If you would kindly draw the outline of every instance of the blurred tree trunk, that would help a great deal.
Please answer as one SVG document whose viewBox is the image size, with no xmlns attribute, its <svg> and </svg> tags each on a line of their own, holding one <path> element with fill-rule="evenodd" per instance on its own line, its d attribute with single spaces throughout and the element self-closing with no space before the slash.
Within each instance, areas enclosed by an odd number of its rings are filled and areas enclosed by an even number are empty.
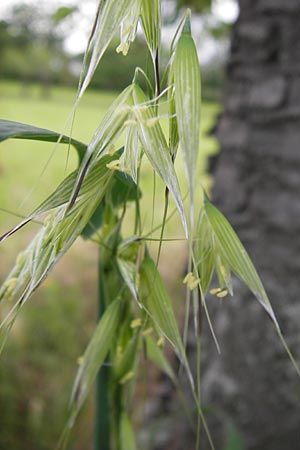
<svg viewBox="0 0 300 450">
<path fill-rule="evenodd" d="M 296 358 L 300 363 L 300 241 L 299 237 L 300 225 L 300 0 L 240 0 L 240 14 L 232 32 L 232 41 L 223 106 L 224 110 L 218 121 L 216 132 L 222 150 L 214 164 L 214 179 L 213 200 L 230 220 L 253 259 L 271 300 L 288 343 Z M 206 414 L 217 450 L 300 450 L 300 382 L 267 316 L 251 295 L 239 282 L 235 281 L 235 298 L 226 300 L 208 299 L 211 315 L 220 343 L 222 354 L 218 355 L 208 329 L 204 326 L 203 336 L 202 403 L 207 407 Z M 153 448 L 163 450 L 194 450 L 195 437 L 180 418 L 169 432 L 173 435 Z M 245 446 L 238 443 L 238 437 L 231 433 L 232 445 L 228 441 L 228 432 L 233 426 L 240 434 Z M 194 360 L 196 352 L 191 335 L 189 354 Z M 170 400 L 169 410 L 178 415 L 178 410 Z M 208 443 L 203 443 L 200 450 L 208 450 Z"/>
<path fill-rule="evenodd" d="M 299 281 L 300 257 L 299 251 L 300 209 L 300 0 L 240 0 L 240 16 L 233 29 L 231 51 L 224 100 L 224 109 L 215 132 L 222 148 L 214 169 L 215 184 L 213 191 L 213 200 L 229 219 L 237 231 L 253 259 L 274 307 L 285 336 L 299 363 L 300 361 L 300 316 Z M 204 345 L 203 400 L 211 409 L 215 424 L 210 431 L 217 437 L 218 449 L 226 447 L 221 445 L 225 422 L 230 420 L 243 436 L 246 450 L 300 450 L 300 381 L 295 372 L 267 317 L 251 295 L 240 284 L 236 283 L 235 298 L 213 307 L 212 313 L 222 350 L 222 356 L 218 356 L 206 332 Z"/>
</svg>

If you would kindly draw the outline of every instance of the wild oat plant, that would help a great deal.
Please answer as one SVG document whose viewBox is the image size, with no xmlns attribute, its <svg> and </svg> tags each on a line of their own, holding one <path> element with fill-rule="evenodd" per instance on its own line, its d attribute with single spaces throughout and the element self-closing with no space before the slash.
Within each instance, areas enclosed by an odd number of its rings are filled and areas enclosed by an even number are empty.
<svg viewBox="0 0 300 450">
<path fill-rule="evenodd" d="M 23 124 L 2 120 L 0 124 L 0 140 L 16 138 L 67 143 L 76 147 L 80 161 L 78 169 L 65 178 L 53 193 L 28 217 L 1 237 L 2 242 L 29 222 L 37 218 L 44 223 L 29 245 L 17 258 L 15 265 L 1 286 L 0 295 L 6 314 L 1 323 L 0 345 L 2 349 L 8 334 L 21 308 L 79 236 L 92 239 L 99 247 L 99 283 L 101 317 L 81 360 L 71 394 L 69 413 L 59 446 L 63 448 L 80 410 L 93 386 L 100 370 L 101 411 L 98 416 L 101 444 L 98 449 L 135 450 L 136 444 L 130 414 L 141 354 L 153 362 L 177 384 L 177 377 L 163 353 L 166 342 L 172 347 L 188 377 L 199 417 L 195 448 L 199 446 L 200 422 L 208 437 L 211 448 L 215 448 L 200 405 L 200 375 L 194 380 L 185 351 L 188 319 L 182 337 L 171 300 L 158 269 L 158 262 L 164 239 L 165 225 L 177 211 L 182 225 L 182 234 L 187 243 L 188 257 L 188 272 L 183 280 L 187 288 L 187 318 L 191 302 L 194 314 L 195 338 L 200 346 L 198 319 L 200 308 L 205 314 L 218 347 L 206 306 L 205 297 L 208 290 L 219 298 L 232 294 L 231 271 L 245 283 L 272 320 L 279 336 L 299 375 L 299 370 L 285 342 L 266 292 L 248 255 L 229 223 L 204 192 L 200 195 L 201 180 L 197 174 L 201 107 L 201 88 L 200 71 L 196 47 L 191 33 L 190 10 L 186 11 L 177 29 L 170 47 L 168 64 L 164 75 L 160 77 L 161 20 L 159 0 L 100 0 L 96 17 L 86 50 L 77 96 L 71 113 L 72 117 L 117 29 L 121 36 L 117 51 L 126 56 L 140 23 L 149 51 L 150 68 L 148 74 L 136 67 L 132 83 L 120 94 L 105 114 L 88 146 L 65 135 Z M 155 193 L 164 198 L 165 207 L 160 226 L 153 229 L 153 220 L 149 225 L 150 232 L 144 234 L 145 225 L 140 206 L 141 190 L 139 186 L 146 159 L 165 186 L 164 192 Z M 123 237 L 123 224 L 129 202 L 135 208 L 135 218 L 129 235 Z M 186 182 L 180 187 L 174 164 L 179 150 L 182 154 Z M 147 245 L 156 238 L 159 242 L 158 254 L 152 256 Z M 169 128 L 166 136 L 160 121 L 167 116 L 161 113 L 161 104 L 167 112 Z M 210 289 L 211 279 L 215 271 L 219 287 Z M 122 137 L 124 146 L 116 150 L 114 143 Z"/>
</svg>

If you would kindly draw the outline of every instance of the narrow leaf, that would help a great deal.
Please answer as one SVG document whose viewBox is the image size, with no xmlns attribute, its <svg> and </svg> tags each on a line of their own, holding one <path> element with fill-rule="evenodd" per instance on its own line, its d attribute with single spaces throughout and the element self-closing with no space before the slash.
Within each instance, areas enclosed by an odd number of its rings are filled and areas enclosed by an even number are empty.
<svg viewBox="0 0 300 450">
<path fill-rule="evenodd" d="M 199 146 L 200 124 L 201 92 L 200 70 L 196 47 L 192 37 L 190 33 L 189 24 L 190 19 L 188 15 L 181 35 L 178 42 L 175 52 L 173 64 L 175 95 L 175 101 L 178 129 L 183 156 L 186 177 L 189 189 L 191 201 L 193 204 L 193 195 L 197 166 L 197 162 Z"/>
<path fill-rule="evenodd" d="M 53 142 L 58 142 L 66 144 L 70 144 L 74 146 L 78 153 L 80 159 L 84 156 L 87 146 L 81 142 L 74 139 L 65 135 L 61 135 L 60 133 L 37 127 L 23 123 L 0 119 L 0 142 L 12 138 L 21 139 L 42 141 Z"/>
<path fill-rule="evenodd" d="M 271 305 L 261 281 L 251 260 L 235 232 L 227 220 L 219 210 L 206 199 L 204 205 L 208 220 L 214 232 L 222 256 L 230 268 L 249 288 L 264 308 L 279 329 L 278 323 Z"/>
<path fill-rule="evenodd" d="M 117 263 L 121 274 L 134 299 L 138 301 L 137 291 L 136 284 L 136 263 L 126 259 L 118 257 L 117 259 Z"/>
<path fill-rule="evenodd" d="M 129 10 L 133 7 L 135 0 L 109 0 L 102 3 L 96 22 L 94 25 L 94 30 L 92 39 L 93 41 L 93 47 L 91 59 L 79 90 L 78 98 L 82 97 L 84 92 L 88 86 L 101 59 L 114 35 L 120 26 L 123 19 L 127 14 Z"/>
<path fill-rule="evenodd" d="M 162 179 L 172 195 L 180 215 L 184 230 L 187 236 L 187 226 L 179 186 L 176 174 L 168 146 L 161 127 L 152 107 L 147 105 L 148 101 L 145 95 L 139 86 L 136 84 L 133 92 L 134 104 L 134 111 L 138 125 L 138 134 L 145 153 L 151 164 L 154 169 Z"/>
<path fill-rule="evenodd" d="M 175 161 L 179 144 L 179 140 L 178 127 L 176 115 L 175 98 L 175 92 L 174 88 L 168 90 L 168 96 L 169 118 L 169 144 L 172 160 Z M 174 83 L 174 79 L 172 71 L 172 64 L 169 75 L 169 87 Z"/>
<path fill-rule="evenodd" d="M 165 356 L 163 352 L 155 342 L 153 338 L 149 335 L 145 337 L 147 353 L 147 357 L 161 370 L 166 374 L 167 374 L 172 381 L 176 384 L 176 377 L 174 372 L 169 362 Z"/>
<path fill-rule="evenodd" d="M 130 176 L 124 174 L 118 171 L 114 171 L 111 181 L 107 189 L 105 197 L 110 199 L 112 204 L 112 208 L 117 208 L 124 205 L 126 202 L 134 201 L 141 196 L 141 192 Z M 103 217 L 104 209 L 102 201 L 97 207 L 89 222 L 83 230 L 81 236 L 86 239 L 90 238 L 102 225 L 103 221 Z"/>
<path fill-rule="evenodd" d="M 143 253 L 143 249 L 141 246 L 141 242 L 137 242 L 137 237 L 133 236 L 128 239 L 124 241 L 119 245 L 117 253 L 117 264 L 124 281 L 132 294 L 134 299 L 138 302 L 137 281 L 137 260 L 140 249 Z"/>
<path fill-rule="evenodd" d="M 184 362 L 186 361 L 186 357 L 173 308 L 171 300 L 154 262 L 150 257 L 146 256 L 145 257 L 140 269 L 140 283 L 139 300 L 155 324 L 172 345 L 180 359 Z"/>
<path fill-rule="evenodd" d="M 120 419 L 120 450 L 136 450 L 136 448 L 135 435 L 132 423 L 128 415 L 125 411 L 122 411 Z"/>
<path fill-rule="evenodd" d="M 155 60 L 160 44 L 161 17 L 160 8 L 160 0 L 142 0 L 141 16 L 141 20 L 147 44 L 149 48 L 153 60 Z"/>
<path fill-rule="evenodd" d="M 76 202 L 71 211 L 67 213 L 67 205 L 63 204 L 54 210 L 45 220 L 44 225 L 29 245 L 21 259 L 22 263 L 17 259 L 16 264 L 8 277 L 7 281 L 12 278 L 16 278 L 13 289 L 9 294 L 14 303 L 10 312 L 1 324 L 0 328 L 3 328 L 2 335 L 6 336 L 6 331 L 10 329 L 16 317 L 17 313 L 33 292 L 41 283 L 63 255 L 69 248 L 80 234 L 103 197 L 113 173 L 107 168 L 107 164 L 113 160 L 113 157 L 105 156 L 92 167 L 83 184 Z M 7 296 L 7 289 L 1 289 L 0 294 L 0 299 Z M 12 232 L 4 234 L 4 238 L 9 236 Z"/>
<path fill-rule="evenodd" d="M 116 359 L 114 367 L 114 378 L 119 381 L 128 373 L 133 369 L 136 361 L 137 353 L 139 342 L 139 332 L 135 332 L 132 336 L 122 354 Z"/>
<path fill-rule="evenodd" d="M 277 333 L 299 377 L 300 377 L 300 369 L 292 353 L 289 348 L 281 331 L 271 304 L 260 279 L 252 262 L 246 251 L 235 232 L 227 220 L 220 211 L 205 198 L 204 207 L 209 221 L 215 234 L 215 238 L 218 242 L 217 244 L 220 250 L 222 256 L 227 263 L 229 267 L 249 288 L 266 311 L 274 323 L 276 328 Z"/>
<path fill-rule="evenodd" d="M 196 265 L 198 273 L 203 294 L 205 294 L 210 284 L 210 283 L 214 269 L 214 264 L 213 245 L 211 228 L 204 210 L 201 210 L 197 227 L 196 234 L 196 240 L 194 246 L 194 252 L 196 261 Z"/>
<path fill-rule="evenodd" d="M 130 103 L 132 103 L 132 99 L 131 95 L 134 85 L 130 85 L 123 90 L 122 92 L 115 100 L 107 111 L 104 117 L 95 132 L 89 144 L 83 160 L 82 160 L 70 200 L 70 207 L 73 205 L 81 185 L 88 171 L 92 161 L 100 157 L 111 149 L 113 150 L 113 145 L 115 141 L 122 132 L 124 124 L 131 110 Z"/>
<path fill-rule="evenodd" d="M 123 171 L 130 174 L 135 183 L 137 183 L 137 174 L 139 159 L 138 138 L 137 127 L 137 123 L 127 125 L 126 130 L 125 140 L 124 147 L 124 151 L 120 159 L 120 166 Z"/>
<path fill-rule="evenodd" d="M 21 221 L 18 225 L 13 228 L 0 237 L 0 242 L 4 240 L 8 237 L 13 234 L 37 216 L 63 205 L 67 204 L 73 191 L 74 184 L 78 176 L 78 170 L 75 170 L 62 181 L 54 192 L 25 219 Z M 101 172 L 104 170 L 106 174 L 114 175 L 106 168 L 106 164 L 114 160 L 114 157 L 106 157 L 106 159 L 101 160 L 96 164 L 94 164 L 91 170 L 87 181 L 82 184 L 81 194 L 87 193 L 91 187 L 91 182 L 95 183 L 97 177 L 101 178 Z"/>
<path fill-rule="evenodd" d="M 120 299 L 116 299 L 108 306 L 98 324 L 87 348 L 83 356 L 74 382 L 70 404 L 70 412 L 67 425 L 69 429 L 72 427 L 79 411 L 89 392 L 95 380 L 96 376 L 108 353 L 114 341 L 120 321 L 122 305 Z"/>
<path fill-rule="evenodd" d="M 135 40 L 137 29 L 137 27 L 140 15 L 141 4 L 141 0 L 134 0 L 131 6 L 128 10 L 121 23 L 120 44 L 116 50 L 119 54 L 121 51 L 125 57 L 128 52 L 131 43 Z"/>
</svg>

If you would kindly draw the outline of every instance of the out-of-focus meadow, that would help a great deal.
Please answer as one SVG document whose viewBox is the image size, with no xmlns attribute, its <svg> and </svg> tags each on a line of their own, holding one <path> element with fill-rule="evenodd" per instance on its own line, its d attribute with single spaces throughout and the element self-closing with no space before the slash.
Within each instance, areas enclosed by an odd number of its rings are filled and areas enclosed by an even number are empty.
<svg viewBox="0 0 300 450">
<path fill-rule="evenodd" d="M 0 372 L 0 449 L 25 449 L 46 450 L 53 448 L 62 429 L 78 358 L 83 351 L 96 321 L 97 246 L 80 238 L 24 308 L 11 333 L 2 357 Z M 67 146 L 12 139 L 1 144 L 0 149 L 0 234 L 6 231 L 37 206 L 78 163 L 76 152 Z M 76 94 L 76 87 L 63 85 L 63 80 L 39 80 L 27 74 L 31 71 L 26 67 L 27 75 L 19 79 L 16 70 L 0 74 L 0 112 L 1 118 L 30 124 L 68 134 L 70 130 L 70 121 L 65 128 Z M 87 92 L 76 113 L 72 131 L 73 137 L 87 143 L 118 92 L 99 90 L 96 82 L 94 89 Z M 217 152 L 217 143 L 208 134 L 214 124 L 220 107 L 215 95 L 205 95 L 202 110 L 200 159 L 199 164 L 199 182 L 209 190 L 211 179 L 206 173 L 207 157 Z M 162 272 L 169 284 L 170 292 L 179 294 L 181 289 L 178 280 L 171 284 L 178 274 L 183 273 L 186 258 L 183 241 L 164 243 L 161 261 Z M 4 279 L 18 254 L 30 240 L 38 224 L 31 224 L 0 245 L 0 282 Z M 93 398 L 83 411 L 73 434 L 72 449 L 88 449 L 93 433 Z M 141 182 L 143 192 L 142 217 L 150 219 L 153 202 L 153 171 L 146 167 Z M 161 223 L 164 203 L 164 194 L 160 181 L 156 180 L 156 199 L 153 224 Z M 180 222 L 175 218 L 168 224 L 167 231 L 169 237 L 182 237 Z M 179 176 L 183 181 L 183 172 L 180 157 L 177 164 Z M 207 92 L 214 93 L 214 86 L 208 86 Z M 116 70 L 130 70 L 121 64 Z M 5 27 L 4 20 L 1 24 L 1 33 Z M 7 59 L 8 46 L 4 50 Z M 127 224 L 129 231 L 131 225 L 129 220 Z"/>
</svg>

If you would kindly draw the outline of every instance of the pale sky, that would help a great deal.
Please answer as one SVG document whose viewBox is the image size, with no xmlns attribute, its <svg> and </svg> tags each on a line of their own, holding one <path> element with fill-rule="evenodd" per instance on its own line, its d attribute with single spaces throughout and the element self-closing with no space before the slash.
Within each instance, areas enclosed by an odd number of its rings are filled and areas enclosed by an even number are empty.
<svg viewBox="0 0 300 450">
<path fill-rule="evenodd" d="M 212 7 L 213 12 L 217 17 L 219 19 L 227 23 L 232 23 L 237 19 L 238 13 L 238 6 L 237 1 L 233 0 L 216 0 L 213 4 L 213 9 Z"/>
<path fill-rule="evenodd" d="M 22 0 L 22 3 L 32 4 L 34 2 L 54 10 L 62 5 L 78 5 L 80 17 L 80 22 L 76 24 L 76 28 L 73 30 L 68 30 L 69 35 L 66 39 L 65 44 L 65 49 L 71 53 L 77 53 L 85 51 L 88 34 L 91 28 L 95 11 L 96 11 L 97 0 L 85 0 L 84 2 L 76 0 L 37 0 Z M 213 4 L 213 13 L 216 19 L 218 19 L 228 23 L 232 23 L 236 20 L 238 13 L 238 6 L 236 0 L 215 0 Z M 215 46 L 211 39 L 208 38 L 199 52 L 199 56 L 202 62 L 209 60 L 215 50 Z M 20 0 L 0 0 L 0 20 L 5 17 L 5 12 L 12 6 L 21 2 Z M 165 30 L 164 33 L 165 39 L 168 40 L 168 34 L 172 33 L 176 28 L 176 26 Z M 200 30 L 199 22 L 195 22 L 194 30 Z"/>
</svg>

